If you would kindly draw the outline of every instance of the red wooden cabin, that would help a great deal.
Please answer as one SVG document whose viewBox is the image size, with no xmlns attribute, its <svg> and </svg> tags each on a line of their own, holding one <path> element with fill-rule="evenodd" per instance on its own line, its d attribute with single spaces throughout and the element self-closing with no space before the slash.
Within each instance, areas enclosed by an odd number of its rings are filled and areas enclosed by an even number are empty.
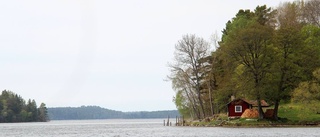
<svg viewBox="0 0 320 137">
<path fill-rule="evenodd" d="M 258 105 L 257 101 L 250 101 L 243 99 L 234 99 L 234 100 L 230 102 L 227 104 L 228 112 L 228 117 L 240 117 L 246 109 L 251 109 L 253 107 L 257 107 Z M 264 107 L 269 107 L 269 104 L 267 103 L 263 100 L 261 100 L 261 106 Z"/>
</svg>

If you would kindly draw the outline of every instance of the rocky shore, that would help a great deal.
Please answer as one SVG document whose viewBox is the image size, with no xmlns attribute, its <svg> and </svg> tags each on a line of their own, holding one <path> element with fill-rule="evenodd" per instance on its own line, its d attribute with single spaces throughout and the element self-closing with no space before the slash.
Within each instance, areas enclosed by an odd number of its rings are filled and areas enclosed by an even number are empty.
<svg viewBox="0 0 320 137">
<path fill-rule="evenodd" d="M 260 120 L 255 118 L 239 118 L 231 119 L 226 116 L 227 115 L 220 115 L 222 114 L 212 117 L 208 117 L 202 120 L 185 121 L 185 122 L 184 126 L 199 127 L 318 127 L 320 126 L 320 122 L 318 121 L 312 121 L 314 122 L 306 121 L 290 121 L 287 119 L 281 119 L 281 118 L 277 121 L 273 120 L 265 119 Z"/>
</svg>

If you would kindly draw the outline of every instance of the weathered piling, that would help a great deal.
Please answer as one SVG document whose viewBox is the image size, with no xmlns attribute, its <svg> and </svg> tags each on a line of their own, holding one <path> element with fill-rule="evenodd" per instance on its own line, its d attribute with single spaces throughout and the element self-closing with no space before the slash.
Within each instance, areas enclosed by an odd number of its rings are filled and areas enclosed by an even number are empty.
<svg viewBox="0 0 320 137">
<path fill-rule="evenodd" d="M 172 126 L 173 123 L 175 126 L 184 126 L 184 117 L 182 116 L 176 116 L 175 123 L 170 121 L 170 117 L 168 114 L 167 121 L 165 120 L 163 120 L 163 125 L 166 126 Z"/>
<path fill-rule="evenodd" d="M 169 120 L 170 118 L 168 114 L 167 125 L 168 127 L 170 122 Z"/>
<path fill-rule="evenodd" d="M 175 124 L 177 127 L 178 123 L 178 116 L 176 116 L 176 120 Z"/>
<path fill-rule="evenodd" d="M 174 125 L 179 126 L 184 126 L 184 117 L 182 116 L 176 116 L 176 124 Z"/>
</svg>

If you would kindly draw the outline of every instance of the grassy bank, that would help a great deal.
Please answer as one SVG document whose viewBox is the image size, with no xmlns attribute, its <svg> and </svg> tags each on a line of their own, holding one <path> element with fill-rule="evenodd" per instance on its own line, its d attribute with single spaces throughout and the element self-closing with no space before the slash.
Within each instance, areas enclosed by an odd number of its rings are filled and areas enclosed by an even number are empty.
<svg viewBox="0 0 320 137">
<path fill-rule="evenodd" d="M 317 114 L 317 111 L 313 108 L 304 104 L 295 104 L 289 103 L 291 104 L 284 104 L 279 107 L 279 117 L 289 119 L 287 120 L 294 123 L 298 123 L 315 122 L 320 122 L 320 114 Z"/>
<path fill-rule="evenodd" d="M 261 120 L 255 119 L 242 119 L 244 118 L 236 119 L 228 119 L 227 114 L 220 114 L 213 117 L 207 118 L 203 120 L 199 121 L 191 121 L 186 123 L 187 126 L 203 126 L 212 127 L 217 126 L 238 127 L 276 127 L 297 126 L 319 126 L 320 122 L 320 114 L 317 114 L 317 111 L 309 107 L 303 104 L 293 104 L 289 103 L 291 104 L 284 104 L 280 105 L 279 110 L 278 116 L 280 117 L 278 121 L 266 119 Z"/>
</svg>

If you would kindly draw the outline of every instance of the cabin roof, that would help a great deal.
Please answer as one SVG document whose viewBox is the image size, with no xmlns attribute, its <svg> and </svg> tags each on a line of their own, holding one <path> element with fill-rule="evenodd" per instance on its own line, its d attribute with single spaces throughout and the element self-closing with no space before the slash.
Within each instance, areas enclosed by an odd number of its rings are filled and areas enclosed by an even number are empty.
<svg viewBox="0 0 320 137">
<path fill-rule="evenodd" d="M 253 106 L 254 107 L 258 107 L 258 103 L 257 100 L 252 100 L 242 99 L 238 98 L 240 99 L 235 99 L 231 101 L 227 104 L 228 106 L 231 102 L 235 101 L 242 100 L 247 103 Z M 261 106 L 264 107 L 269 107 L 270 106 L 265 100 L 261 100 Z"/>
</svg>

